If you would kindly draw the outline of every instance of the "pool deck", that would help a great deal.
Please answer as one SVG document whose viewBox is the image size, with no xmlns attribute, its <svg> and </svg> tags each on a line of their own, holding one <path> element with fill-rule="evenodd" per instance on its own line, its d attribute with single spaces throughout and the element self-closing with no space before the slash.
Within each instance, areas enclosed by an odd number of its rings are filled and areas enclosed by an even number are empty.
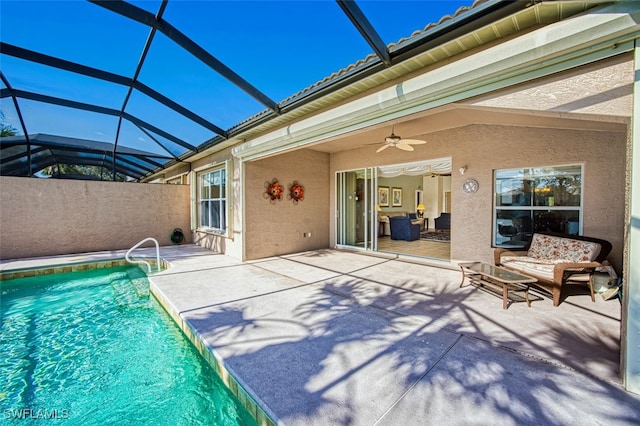
<svg viewBox="0 0 640 426">
<path fill-rule="evenodd" d="M 161 255 L 172 267 L 150 277 L 154 290 L 204 342 L 248 394 L 261 404 L 276 423 L 286 425 L 425 425 L 434 424 L 569 425 L 628 425 L 640 423 L 640 395 L 624 392 L 619 376 L 620 301 L 604 301 L 598 294 L 594 304 L 587 294 L 570 296 L 555 309 L 549 297 L 535 297 L 530 308 L 524 303 L 514 303 L 504 311 L 501 299 L 466 285 L 460 289 L 461 271 L 436 267 L 392 256 L 376 256 L 340 250 L 321 250 L 244 262 L 191 245 L 161 248 Z M 0 271 L 60 263 L 61 257 L 0 262 Z M 121 255 L 117 252 L 67 256 L 75 261 Z"/>
</svg>

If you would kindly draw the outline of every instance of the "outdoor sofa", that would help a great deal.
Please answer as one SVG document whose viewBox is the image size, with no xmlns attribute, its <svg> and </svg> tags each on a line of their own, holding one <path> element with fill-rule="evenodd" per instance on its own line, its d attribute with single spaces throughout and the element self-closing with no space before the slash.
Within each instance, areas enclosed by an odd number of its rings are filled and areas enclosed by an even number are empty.
<svg viewBox="0 0 640 426">
<path fill-rule="evenodd" d="M 597 267 L 601 267 L 611 250 L 611 243 L 605 240 L 584 236 L 550 233 L 534 233 L 530 242 L 523 250 L 513 251 L 503 248 L 494 248 L 494 259 L 495 265 L 519 272 L 537 279 L 538 281 L 535 285 L 551 293 L 553 298 L 553 306 L 560 305 L 563 290 L 569 284 L 588 284 L 590 288 L 592 301 L 595 301 L 593 290 L 593 275 Z"/>
</svg>

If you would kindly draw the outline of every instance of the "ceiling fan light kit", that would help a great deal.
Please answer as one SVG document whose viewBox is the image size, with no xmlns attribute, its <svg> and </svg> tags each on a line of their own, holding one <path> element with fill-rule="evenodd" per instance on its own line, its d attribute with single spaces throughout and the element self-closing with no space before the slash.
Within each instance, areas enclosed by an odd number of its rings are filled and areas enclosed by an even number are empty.
<svg viewBox="0 0 640 426">
<path fill-rule="evenodd" d="M 414 139 L 404 139 L 399 136 L 394 134 L 393 127 L 392 129 L 391 135 L 387 136 L 384 141 L 382 146 L 378 148 L 376 152 L 378 153 L 382 151 L 390 146 L 392 146 L 405 151 L 414 151 L 414 148 L 410 145 L 426 144 L 426 141 Z"/>
<path fill-rule="evenodd" d="M 391 135 L 386 137 L 384 141 L 388 144 L 396 144 L 400 142 L 401 141 L 401 137 L 394 134 L 392 130 L 392 134 Z"/>
</svg>

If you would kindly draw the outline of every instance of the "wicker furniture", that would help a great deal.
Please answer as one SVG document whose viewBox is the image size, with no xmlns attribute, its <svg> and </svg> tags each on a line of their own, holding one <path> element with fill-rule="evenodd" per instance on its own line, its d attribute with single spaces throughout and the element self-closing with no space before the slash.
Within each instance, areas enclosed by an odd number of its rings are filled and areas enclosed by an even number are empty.
<svg viewBox="0 0 640 426">
<path fill-rule="evenodd" d="M 596 268 L 600 267 L 610 252 L 612 247 L 609 241 L 583 236 L 549 233 L 534 233 L 530 242 L 524 251 L 510 251 L 504 248 L 494 248 L 494 262 L 496 266 L 501 266 L 537 278 L 538 281 L 536 285 L 552 294 L 554 306 L 558 306 L 561 302 L 563 287 L 573 284 L 588 284 L 592 289 L 592 277 Z"/>
</svg>

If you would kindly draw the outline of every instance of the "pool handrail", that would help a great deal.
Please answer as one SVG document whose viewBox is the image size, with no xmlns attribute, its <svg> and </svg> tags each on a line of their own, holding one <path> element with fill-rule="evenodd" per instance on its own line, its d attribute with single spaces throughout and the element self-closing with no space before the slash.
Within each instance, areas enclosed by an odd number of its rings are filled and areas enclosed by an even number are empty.
<svg viewBox="0 0 640 426">
<path fill-rule="evenodd" d="M 156 248 L 156 263 L 158 273 L 161 269 L 161 266 L 159 252 L 159 244 L 157 240 L 151 237 L 149 237 L 142 240 L 128 250 L 125 256 L 125 260 L 131 263 L 144 263 L 147 267 L 147 272 L 151 274 L 151 267 L 150 263 L 144 260 L 138 260 L 130 259 L 129 256 L 131 252 L 143 244 L 148 241 L 154 241 Z"/>
</svg>

